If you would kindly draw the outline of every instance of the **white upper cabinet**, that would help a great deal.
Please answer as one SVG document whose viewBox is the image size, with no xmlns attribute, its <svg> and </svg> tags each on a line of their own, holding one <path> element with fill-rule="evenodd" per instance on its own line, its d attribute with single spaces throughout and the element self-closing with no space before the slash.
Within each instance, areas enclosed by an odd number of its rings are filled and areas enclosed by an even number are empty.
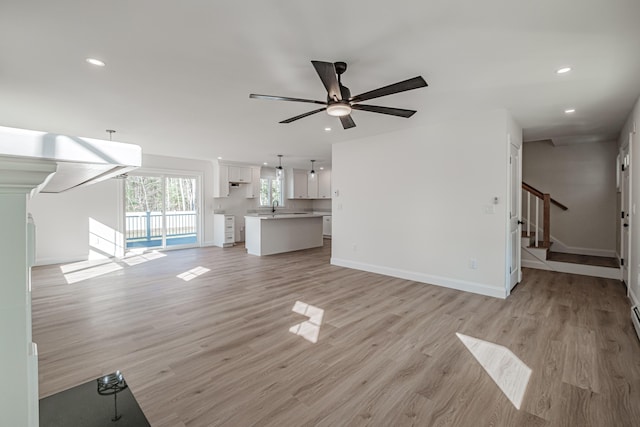
<svg viewBox="0 0 640 427">
<path fill-rule="evenodd" d="M 259 197 L 261 166 L 231 164 L 215 161 L 214 164 L 214 198 L 224 197 L 228 197 L 230 193 L 230 183 L 241 183 L 240 188 L 244 189 L 247 198 L 255 198 Z"/>
<path fill-rule="evenodd" d="M 252 172 L 251 167 L 241 166 L 236 166 L 228 165 L 229 172 L 228 173 L 228 178 L 229 182 L 236 183 L 248 183 L 252 181 Z"/>
<path fill-rule="evenodd" d="M 331 199 L 331 170 L 323 170 L 318 172 L 317 176 L 318 186 L 318 191 L 317 198 L 322 199 Z"/>
<path fill-rule="evenodd" d="M 287 197 L 290 199 L 331 199 L 331 170 L 323 170 L 316 173 L 314 177 L 311 177 L 307 170 L 290 169 L 287 173 L 287 186 L 288 184 Z"/>
<path fill-rule="evenodd" d="M 214 162 L 214 191 L 213 198 L 228 197 L 229 195 L 229 178 L 228 180 L 229 166 L 222 164 L 217 163 L 219 162 Z"/>
<path fill-rule="evenodd" d="M 318 173 L 314 174 L 316 175 L 307 174 L 307 182 L 308 190 L 307 194 L 309 199 L 314 199 L 318 198 Z"/>
<path fill-rule="evenodd" d="M 308 185 L 307 172 L 303 170 L 290 169 L 286 175 L 287 179 L 288 189 L 288 199 L 304 199 L 308 198 Z"/>
<path fill-rule="evenodd" d="M 250 169 L 251 173 L 251 177 L 250 184 L 247 185 L 246 194 L 246 198 L 258 198 L 260 193 L 260 185 L 261 167 L 257 166 L 252 166 Z"/>
</svg>

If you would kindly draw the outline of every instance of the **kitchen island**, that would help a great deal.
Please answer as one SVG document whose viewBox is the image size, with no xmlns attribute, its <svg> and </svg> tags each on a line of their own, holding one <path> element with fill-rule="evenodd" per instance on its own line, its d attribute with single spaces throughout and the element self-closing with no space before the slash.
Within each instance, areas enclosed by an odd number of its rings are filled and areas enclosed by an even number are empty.
<svg viewBox="0 0 640 427">
<path fill-rule="evenodd" d="M 323 246 L 323 216 L 314 214 L 295 214 L 278 213 L 276 214 L 258 214 L 245 216 L 245 244 L 248 254 L 260 256 L 287 252 Z"/>
</svg>

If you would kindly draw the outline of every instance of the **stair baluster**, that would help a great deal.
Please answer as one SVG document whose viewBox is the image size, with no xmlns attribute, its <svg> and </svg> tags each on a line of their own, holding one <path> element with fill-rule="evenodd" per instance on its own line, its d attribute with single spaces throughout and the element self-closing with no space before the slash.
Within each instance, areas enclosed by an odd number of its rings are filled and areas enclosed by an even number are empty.
<svg viewBox="0 0 640 427">
<path fill-rule="evenodd" d="M 522 185 L 522 189 L 527 192 L 527 236 L 531 238 L 531 195 L 535 196 L 535 221 L 534 225 L 535 247 L 540 247 L 540 242 L 538 238 L 540 228 L 542 229 L 542 234 L 543 238 L 542 243 L 543 247 L 550 248 L 550 207 L 552 203 L 564 210 L 567 210 L 568 208 L 554 199 L 547 193 L 543 193 L 540 191 L 523 182 Z M 540 201 L 542 201 L 542 227 L 540 227 L 539 216 L 540 208 Z"/>
</svg>

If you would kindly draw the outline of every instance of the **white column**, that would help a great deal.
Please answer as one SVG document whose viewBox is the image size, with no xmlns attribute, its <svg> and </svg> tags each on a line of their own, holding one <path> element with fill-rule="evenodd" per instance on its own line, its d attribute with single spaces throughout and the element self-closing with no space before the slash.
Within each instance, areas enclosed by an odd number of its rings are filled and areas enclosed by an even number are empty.
<svg viewBox="0 0 640 427">
<path fill-rule="evenodd" d="M 0 389 L 0 414 L 2 425 L 38 427 L 38 380 L 36 347 L 32 342 L 31 311 L 30 266 L 28 260 L 28 226 L 26 203 L 29 193 L 47 180 L 56 170 L 56 164 L 48 161 L 23 161 L 0 156 L 0 366 L 2 366 L 2 385 Z"/>
</svg>

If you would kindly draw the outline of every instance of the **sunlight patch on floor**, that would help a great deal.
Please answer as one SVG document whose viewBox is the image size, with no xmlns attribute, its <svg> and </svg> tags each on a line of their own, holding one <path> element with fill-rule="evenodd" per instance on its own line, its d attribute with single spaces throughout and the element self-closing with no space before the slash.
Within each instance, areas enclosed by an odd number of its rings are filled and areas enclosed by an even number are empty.
<svg viewBox="0 0 640 427">
<path fill-rule="evenodd" d="M 129 266 L 133 266 L 141 264 L 145 262 L 161 258 L 167 256 L 161 252 L 155 251 L 148 251 L 148 249 L 144 249 L 136 251 L 135 250 L 129 251 L 121 261 L 125 263 Z"/>
<path fill-rule="evenodd" d="M 489 375 L 496 384 L 519 411 L 532 370 L 513 353 L 506 347 L 458 333 L 456 333 L 457 336 Z"/>
<path fill-rule="evenodd" d="M 123 269 L 123 267 L 109 260 L 95 260 L 93 261 L 85 261 L 61 266 L 60 268 L 64 275 L 65 280 L 68 284 L 72 284 Z"/>
<path fill-rule="evenodd" d="M 176 277 L 181 279 L 187 282 L 209 271 L 210 271 L 210 269 L 200 266 L 199 266 L 178 275 Z"/>
<path fill-rule="evenodd" d="M 292 309 L 293 312 L 309 317 L 309 320 L 305 321 L 293 326 L 289 330 L 290 332 L 300 336 L 306 340 L 315 343 L 318 341 L 320 329 L 324 314 L 324 310 L 314 306 L 298 301 L 297 300 Z"/>
</svg>

